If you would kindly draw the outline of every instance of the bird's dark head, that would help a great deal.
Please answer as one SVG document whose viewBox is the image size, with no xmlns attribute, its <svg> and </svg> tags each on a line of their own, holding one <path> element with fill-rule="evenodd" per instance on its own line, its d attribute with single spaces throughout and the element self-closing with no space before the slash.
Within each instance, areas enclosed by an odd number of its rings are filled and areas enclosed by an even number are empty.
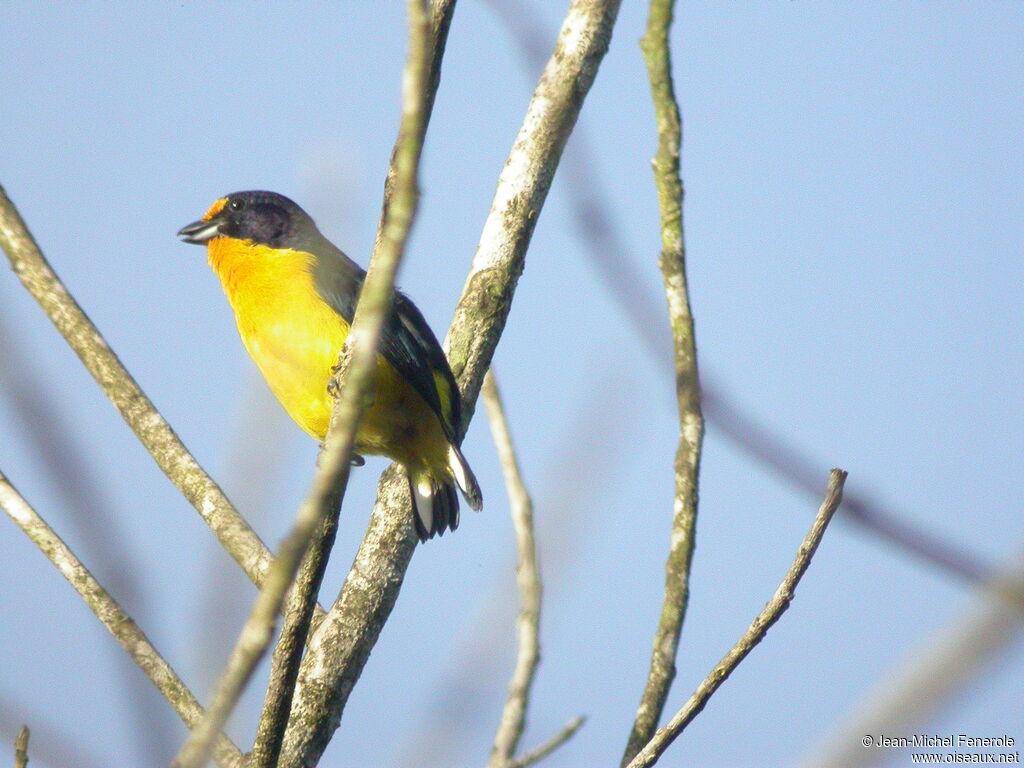
<svg viewBox="0 0 1024 768">
<path fill-rule="evenodd" d="M 216 201 L 201 219 L 181 229 L 177 234 L 185 243 L 204 244 L 216 237 L 228 237 L 277 248 L 288 248 L 317 230 L 312 220 L 296 203 L 282 195 L 266 191 L 245 191 L 231 194 Z"/>
</svg>

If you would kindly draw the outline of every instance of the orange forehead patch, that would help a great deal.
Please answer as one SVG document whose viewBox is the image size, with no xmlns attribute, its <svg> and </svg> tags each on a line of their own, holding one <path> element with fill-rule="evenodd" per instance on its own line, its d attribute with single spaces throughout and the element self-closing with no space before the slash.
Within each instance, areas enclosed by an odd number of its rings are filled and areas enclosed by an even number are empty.
<svg viewBox="0 0 1024 768">
<path fill-rule="evenodd" d="M 221 212 L 229 200 L 227 198 L 223 198 L 216 201 L 202 217 L 202 221 L 208 221 Z"/>
</svg>

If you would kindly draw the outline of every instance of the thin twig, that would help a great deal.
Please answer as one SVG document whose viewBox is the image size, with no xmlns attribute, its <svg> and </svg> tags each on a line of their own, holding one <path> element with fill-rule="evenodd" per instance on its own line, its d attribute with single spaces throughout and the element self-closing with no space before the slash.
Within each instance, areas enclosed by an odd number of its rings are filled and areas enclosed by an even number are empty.
<svg viewBox="0 0 1024 768">
<path fill-rule="evenodd" d="M 651 0 L 646 32 L 640 44 L 646 62 L 658 132 L 658 147 L 653 163 L 659 206 L 661 230 L 660 266 L 663 278 L 674 345 L 676 395 L 680 422 L 680 435 L 674 463 L 675 491 L 672 529 L 665 571 L 664 595 L 659 623 L 655 633 L 648 676 L 620 765 L 627 766 L 640 748 L 650 740 L 657 727 L 676 672 L 675 659 L 689 598 L 689 581 L 696 536 L 699 470 L 704 430 L 693 319 L 688 292 L 683 224 L 683 186 L 680 174 L 682 126 L 672 78 L 669 33 L 673 17 L 674 0 Z"/>
<path fill-rule="evenodd" d="M 254 583 L 261 584 L 271 559 L 269 551 L 249 525 L 238 513 L 219 487 L 198 463 L 132 377 L 49 265 L 14 205 L 0 186 L 0 245 L 6 253 L 16 274 L 75 352 L 164 473 L 196 509 L 224 547 L 239 564 Z"/>
<path fill-rule="evenodd" d="M 627 768 L 646 768 L 654 764 L 672 742 L 703 709 L 711 697 L 745 657 L 762 641 L 770 628 L 788 608 L 799 582 L 806 571 L 827 527 L 842 499 L 842 490 L 848 473 L 839 469 L 833 469 L 830 474 L 826 495 L 810 530 L 802 542 L 792 565 L 772 598 L 735 645 L 714 668 L 679 711 L 674 715 L 666 726 L 658 730 L 649 742 L 643 747 L 629 764 Z"/>
<path fill-rule="evenodd" d="M 23 725 L 20 729 L 18 736 L 16 737 L 14 757 L 14 768 L 27 768 L 29 762 L 28 753 L 29 736 L 30 734 L 28 727 Z"/>
<path fill-rule="evenodd" d="M 193 726 L 202 719 L 203 711 L 197 700 L 155 649 L 140 628 L 83 565 L 69 548 L 17 491 L 0 471 L 0 507 L 26 534 L 40 549 L 75 589 L 103 624 L 174 708 L 186 725 Z M 219 764 L 228 768 L 236 768 L 242 764 L 242 754 L 224 735 L 218 735 L 214 749 L 214 756 Z"/>
<path fill-rule="evenodd" d="M 585 724 L 587 717 L 580 715 L 573 719 L 559 732 L 552 737 L 521 757 L 511 762 L 508 768 L 525 768 L 538 762 L 553 752 L 569 740 Z"/>
<path fill-rule="evenodd" d="M 448 338 L 449 358 L 464 400 L 464 425 L 469 422 L 485 374 L 508 315 L 528 244 L 565 144 L 608 45 L 620 0 L 574 0 L 563 23 L 556 49 L 541 78 L 499 181 L 492 205 Z M 378 488 L 378 500 L 366 534 L 337 601 L 312 637 L 301 668 L 280 765 L 289 768 L 315 764 L 339 724 L 345 703 L 398 596 L 416 540 L 408 511 L 408 489 L 393 466 L 384 474 Z"/>
<path fill-rule="evenodd" d="M 495 445 L 504 476 L 517 543 L 517 561 L 516 578 L 520 594 L 521 607 L 517 621 L 518 650 L 515 669 L 509 684 L 507 696 L 487 768 L 504 768 L 511 765 L 524 728 L 531 687 L 540 659 L 539 629 L 542 593 L 534 531 L 532 501 L 523 481 L 500 394 L 492 366 L 485 377 L 482 394 Z"/>
<path fill-rule="evenodd" d="M 273 652 L 270 683 L 266 693 L 251 759 L 252 768 L 270 768 L 277 763 L 289 716 L 298 672 L 307 636 L 320 622 L 310 622 L 337 528 L 339 503 L 328 506 L 330 511 L 316 529 L 296 579 L 296 585 L 288 599 L 281 635 Z M 410 23 L 417 25 L 418 32 L 410 37 L 409 68 L 414 77 L 407 85 L 403 98 L 405 117 L 395 143 L 386 181 L 382 214 L 374 250 L 386 248 L 392 203 L 406 207 L 415 206 L 415 200 L 403 199 L 398 195 L 407 195 L 410 187 L 399 184 L 410 163 L 418 160 L 440 78 L 440 64 L 456 0 L 437 0 L 431 7 L 429 20 L 419 3 L 410 6 Z M 410 155 L 410 148 L 415 150 L 415 156 Z"/>
<path fill-rule="evenodd" d="M 231 654 L 206 717 L 192 733 L 175 760 L 175 768 L 197 768 L 204 763 L 212 735 L 219 731 L 237 702 L 256 665 L 269 646 L 277 614 L 318 526 L 325 525 L 343 500 L 360 419 L 371 389 L 382 331 L 392 303 L 394 283 L 418 204 L 417 176 L 425 129 L 424 92 L 430 51 L 428 14 L 423 0 L 410 0 L 408 4 L 410 34 L 409 51 L 403 75 L 401 133 L 402 145 L 397 153 L 397 171 L 393 198 L 384 215 L 383 236 L 374 250 L 336 378 L 339 395 L 332 410 L 329 429 L 312 484 L 292 527 L 272 565 L 265 584 Z M 306 601 L 306 615 L 295 622 L 308 624 L 315 600 Z M 275 716 L 282 728 L 286 709 Z"/>
<path fill-rule="evenodd" d="M 587 247 L 589 260 L 609 294 L 622 311 L 639 340 L 657 365 L 667 364 L 667 338 L 663 337 L 655 296 L 645 289 L 644 276 L 635 266 L 600 181 L 594 171 L 593 155 L 582 124 L 574 134 L 573 144 L 564 161 L 568 177 L 574 181 L 566 190 L 578 234 Z M 741 408 L 736 401 L 725 395 L 705 367 L 702 377 L 702 407 L 705 417 L 726 439 L 777 476 L 812 499 L 818 495 L 818 462 L 795 448 L 792 443 Z M 993 568 L 968 549 L 922 525 L 913 524 L 897 511 L 886 510 L 877 500 L 850 491 L 847 495 L 839 518 L 857 525 L 880 541 L 907 552 L 927 564 L 970 584 L 993 578 Z M 543 63 L 544 40 L 538 22 L 529 5 L 508 0 L 487 0 L 507 26 L 528 65 Z"/>
</svg>

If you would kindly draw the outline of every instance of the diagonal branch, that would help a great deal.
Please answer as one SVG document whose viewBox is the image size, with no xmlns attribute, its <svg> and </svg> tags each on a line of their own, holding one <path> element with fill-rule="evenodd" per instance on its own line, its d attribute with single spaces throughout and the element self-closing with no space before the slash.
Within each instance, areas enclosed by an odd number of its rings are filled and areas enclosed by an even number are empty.
<svg viewBox="0 0 1024 768">
<path fill-rule="evenodd" d="M 543 759 L 567 742 L 586 723 L 586 717 L 581 715 L 573 719 L 560 731 L 552 737 L 521 757 L 516 759 L 510 763 L 510 768 L 527 768 Z"/>
<path fill-rule="evenodd" d="M 764 638 L 770 628 L 788 608 L 794 596 L 796 587 L 805 573 L 826 529 L 842 499 L 842 490 L 848 473 L 839 469 L 833 469 L 830 474 L 826 495 L 810 530 L 802 542 L 792 565 L 772 598 L 736 644 L 721 660 L 667 725 L 659 730 L 627 766 L 627 768 L 647 768 L 655 763 L 672 742 L 704 708 L 710 698 L 740 663 Z"/>
<path fill-rule="evenodd" d="M 418 200 L 417 176 L 425 129 L 424 96 L 430 51 L 428 14 L 423 0 L 409 0 L 409 51 L 403 76 L 402 98 L 401 145 L 396 153 L 397 170 L 392 201 L 385 211 L 381 237 L 373 253 L 336 378 L 338 396 L 332 411 L 329 429 L 312 484 L 300 508 L 292 528 L 277 554 L 251 613 L 230 656 L 207 716 L 192 733 L 174 761 L 175 768 L 197 768 L 205 763 L 209 745 L 236 704 L 255 667 L 269 645 L 278 612 L 316 529 L 337 513 L 345 494 L 360 418 L 370 396 L 375 374 L 380 338 L 393 301 L 393 286 L 416 212 Z M 315 600 L 309 599 L 304 620 L 307 626 Z"/>
<path fill-rule="evenodd" d="M 516 664 L 487 768 L 505 768 L 511 764 L 523 732 L 531 687 L 540 659 L 539 631 L 542 590 L 537 558 L 533 519 L 533 504 L 522 478 L 499 390 L 492 367 L 485 376 L 482 393 L 495 445 L 503 471 L 517 543 L 518 558 L 516 576 L 520 594 L 521 607 L 517 623 L 518 647 Z"/>
<path fill-rule="evenodd" d="M 561 29 L 556 48 L 535 91 L 522 126 L 498 182 L 498 186 L 448 338 L 449 357 L 463 397 L 466 424 L 471 417 L 483 379 L 506 320 L 530 239 L 567 139 L 609 43 L 620 0 L 573 0 Z M 280 765 L 284 768 L 315 765 L 338 725 L 347 699 L 396 600 L 416 541 L 409 514 L 408 490 L 394 466 L 385 472 L 378 487 L 378 500 L 366 534 L 339 597 L 312 638 L 301 668 Z"/>
<path fill-rule="evenodd" d="M 640 44 L 646 61 L 658 131 L 658 148 L 653 163 L 661 223 L 661 253 L 659 262 L 663 276 L 674 345 L 676 394 L 680 423 L 680 436 L 675 458 L 675 496 L 671 539 L 665 570 L 665 587 L 661 614 L 655 634 L 648 676 L 621 763 L 625 767 L 655 732 L 676 672 L 675 659 L 689 598 L 689 583 L 696 533 L 699 470 L 704 430 L 693 319 L 688 292 L 683 224 L 683 188 L 680 172 L 682 126 L 672 78 L 669 33 L 673 17 L 674 0 L 651 0 L 646 32 Z"/>
<path fill-rule="evenodd" d="M 0 507 L 42 551 L 74 588 L 108 630 L 170 703 L 187 726 L 194 726 L 203 717 L 203 711 L 197 700 L 155 649 L 142 631 L 106 590 L 102 587 L 68 547 L 18 492 L 0 471 Z M 214 754 L 218 764 L 230 768 L 238 768 L 242 763 L 242 753 L 224 736 L 220 734 L 214 748 Z"/>
<path fill-rule="evenodd" d="M 316 530 L 296 579 L 296 585 L 289 596 L 281 635 L 273 653 L 270 681 L 266 694 L 251 758 L 251 768 L 270 768 L 276 764 L 287 724 L 297 676 L 317 597 L 337 528 L 337 514 L 341 505 L 332 505 L 332 511 Z M 440 78 L 440 66 L 456 0 L 434 0 L 431 8 L 430 30 L 424 43 L 428 50 L 414 54 L 422 66 L 424 57 L 428 57 L 427 70 L 418 76 L 425 82 L 418 90 L 422 95 L 419 126 L 414 126 L 422 141 L 428 124 Z M 378 248 L 385 235 L 385 222 L 400 179 L 400 164 L 405 134 L 401 132 L 396 141 L 385 185 L 383 214 L 377 237 Z"/>
<path fill-rule="evenodd" d="M 238 513 L 213 479 L 203 470 L 126 369 L 47 262 L 20 215 L 0 186 L 0 245 L 6 253 L 16 274 L 75 352 L 164 473 L 196 509 L 224 547 L 239 564 L 254 583 L 261 584 L 271 559 L 269 551 L 249 525 Z"/>
</svg>

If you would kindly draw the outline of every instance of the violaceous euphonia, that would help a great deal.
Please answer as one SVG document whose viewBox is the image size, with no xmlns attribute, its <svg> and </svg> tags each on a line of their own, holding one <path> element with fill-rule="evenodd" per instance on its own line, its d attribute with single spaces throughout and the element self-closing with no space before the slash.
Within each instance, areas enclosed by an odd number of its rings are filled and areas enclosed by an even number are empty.
<svg viewBox="0 0 1024 768">
<path fill-rule="evenodd" d="M 220 280 L 235 315 L 241 339 L 280 403 L 299 426 L 322 443 L 326 434 L 333 402 L 327 386 L 351 326 L 365 271 L 322 235 L 311 217 L 294 202 L 278 193 L 245 190 L 216 200 L 201 219 L 179 230 L 183 242 L 208 245 L 208 261 Z M 419 310 L 407 296 L 396 290 L 392 311 L 385 325 L 379 348 L 372 402 L 367 406 L 355 441 L 358 454 L 383 455 L 401 463 L 407 471 L 416 513 L 413 518 L 421 541 L 458 527 L 459 519 L 456 485 L 472 509 L 479 510 L 483 501 L 477 481 L 459 448 L 462 415 L 460 394 L 443 350 Z"/>
</svg>

